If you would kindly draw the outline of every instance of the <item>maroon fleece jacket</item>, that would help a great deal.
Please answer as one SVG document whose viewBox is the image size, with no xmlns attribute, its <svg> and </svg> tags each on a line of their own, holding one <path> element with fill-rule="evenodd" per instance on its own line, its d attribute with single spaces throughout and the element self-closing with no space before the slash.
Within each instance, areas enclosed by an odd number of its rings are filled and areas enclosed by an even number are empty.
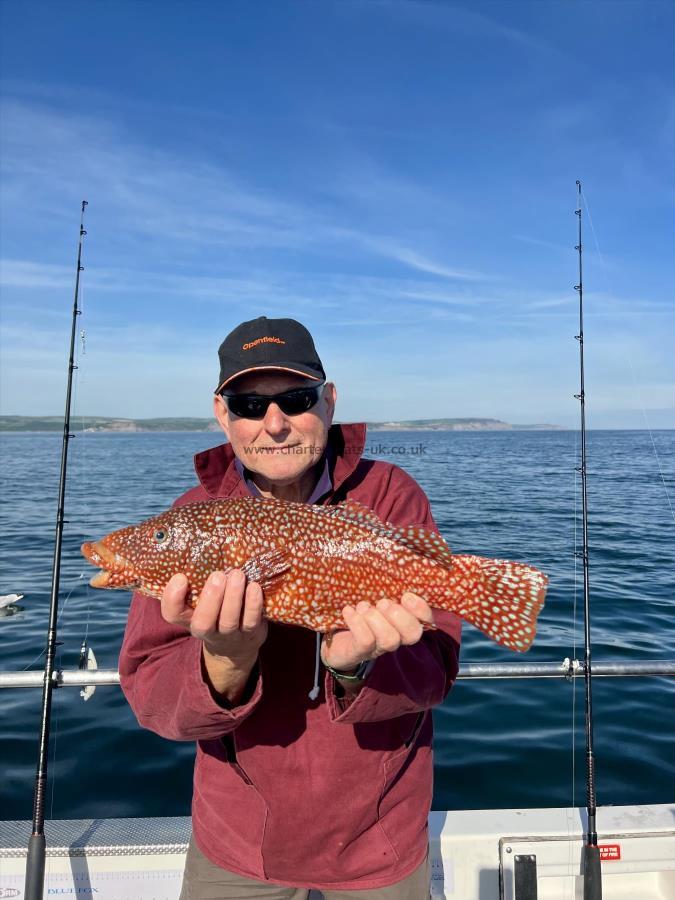
<svg viewBox="0 0 675 900">
<path fill-rule="evenodd" d="M 432 708 L 445 698 L 457 673 L 461 622 L 455 615 L 436 611 L 437 631 L 425 632 L 419 643 L 378 657 L 358 695 L 346 699 L 330 674 L 325 671 L 320 695 L 314 702 L 307 697 L 313 682 L 316 640 L 312 631 L 271 622 L 267 639 L 260 651 L 256 684 L 241 705 L 226 709 L 214 699 L 202 670 L 201 642 L 161 618 L 159 602 L 137 593 L 133 597 L 119 664 L 122 688 L 141 725 L 169 739 L 197 742 L 192 810 L 194 838 L 205 855 L 217 865 L 250 878 L 304 888 L 362 890 L 387 886 L 405 878 L 422 863 L 427 849 L 427 819 L 432 797 Z M 332 426 L 329 433 L 332 491 L 319 501 L 330 505 L 349 498 L 368 506 L 383 520 L 399 526 L 417 524 L 436 530 L 426 495 L 411 477 L 395 465 L 361 458 L 365 440 L 365 425 Z M 201 484 L 184 494 L 176 504 L 219 498 L 248 496 L 249 492 L 237 469 L 229 443 L 196 455 L 194 464 Z"/>
</svg>

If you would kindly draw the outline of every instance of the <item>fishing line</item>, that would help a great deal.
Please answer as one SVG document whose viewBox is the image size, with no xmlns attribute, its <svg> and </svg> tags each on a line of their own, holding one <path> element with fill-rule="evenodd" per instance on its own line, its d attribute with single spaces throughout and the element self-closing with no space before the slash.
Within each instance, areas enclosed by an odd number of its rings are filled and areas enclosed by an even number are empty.
<svg viewBox="0 0 675 900">
<path fill-rule="evenodd" d="M 577 650 L 577 635 L 578 563 L 577 551 L 578 543 L 577 525 L 578 521 L 578 485 L 579 481 L 576 470 L 576 461 L 578 457 L 578 447 L 577 432 L 575 428 L 574 433 L 573 482 L 574 508 L 573 523 L 574 527 L 573 578 L 573 604 L 572 637 L 573 641 L 572 660 L 576 660 Z M 576 760 L 576 702 L 577 690 L 576 677 L 571 677 L 572 695 L 572 807 L 575 808 Z"/>
<path fill-rule="evenodd" d="M 578 566 L 577 555 L 578 537 L 577 533 L 578 515 L 578 480 L 576 468 L 578 449 L 577 430 L 573 429 L 572 491 L 573 495 L 573 598 L 572 623 L 572 640 L 573 644 L 570 668 L 576 659 L 577 633 Z M 576 720 L 577 680 L 573 674 L 569 679 L 572 693 L 571 712 L 571 808 L 576 809 Z M 574 822 L 570 822 L 568 816 L 568 871 L 572 870 L 574 851 Z M 570 888 L 573 893 L 576 889 L 565 884 L 565 895 Z M 575 900 L 570 892 L 568 900 Z"/>
<path fill-rule="evenodd" d="M 573 599 L 572 622 L 572 663 L 577 659 L 578 604 L 579 587 L 578 568 L 578 528 L 579 506 L 579 474 L 577 470 L 577 462 L 579 454 L 578 429 L 573 428 L 574 442 L 572 469 L 574 506 L 573 519 Z M 577 680 L 573 674 L 571 678 L 572 697 L 572 807 L 576 807 L 576 718 Z M 577 198 L 575 190 L 575 202 Z"/>
<path fill-rule="evenodd" d="M 57 779 L 55 774 L 57 751 L 57 744 L 59 733 L 59 726 L 60 712 L 59 705 L 60 701 L 56 701 L 54 713 L 54 733 L 51 739 L 52 747 L 52 758 L 51 762 L 52 768 L 51 793 L 50 800 L 50 809 L 49 818 L 53 820 L 54 816 L 54 810 L 55 788 Z M 57 660 L 57 669 L 60 669 L 62 665 L 62 654 L 59 650 Z"/>
<path fill-rule="evenodd" d="M 642 399 L 642 394 L 638 384 L 630 353 L 625 353 L 629 365 L 634 387 L 638 395 L 640 405 L 645 424 L 650 436 L 652 447 L 672 518 L 675 522 L 675 513 L 663 472 L 657 448 Z M 611 298 L 615 296 L 609 276 L 608 268 L 602 254 L 596 232 L 594 228 L 590 209 L 587 198 L 582 188 L 582 195 L 589 222 L 593 235 L 597 253 L 600 260 L 607 287 Z"/>
<path fill-rule="evenodd" d="M 84 571 L 74 579 L 76 583 L 71 588 L 65 598 L 57 617 L 57 625 L 60 625 L 62 617 L 69 599 L 78 587 L 80 581 L 86 578 L 86 573 Z M 38 655 L 20 671 L 26 671 L 45 654 L 46 651 L 44 647 Z"/>
<path fill-rule="evenodd" d="M 76 366 L 73 375 L 73 406 L 80 421 L 79 439 L 77 444 L 78 452 L 74 454 L 76 471 L 74 481 L 78 487 L 78 502 L 79 512 L 76 516 L 77 525 L 82 537 L 90 532 L 91 511 L 90 492 L 87 488 L 88 462 L 87 454 L 89 441 L 87 435 L 85 418 L 80 405 L 80 390 L 86 383 L 86 368 L 82 360 L 86 353 L 86 330 L 81 327 L 79 331 L 79 339 L 76 343 L 75 352 Z M 80 643 L 80 667 L 87 656 L 88 640 L 92 601 L 91 592 L 87 589 L 85 593 L 86 602 L 84 635 Z M 82 277 L 80 283 L 79 305 L 80 323 L 84 321 L 86 306 L 86 279 Z M 88 577 L 85 565 L 77 578 L 81 581 Z M 78 585 L 76 584 L 70 592 L 63 605 L 62 613 L 69 598 Z"/>
<path fill-rule="evenodd" d="M 85 478 L 81 473 L 86 471 L 86 447 L 87 443 L 84 437 L 85 420 L 83 414 L 79 413 L 81 428 L 80 434 L 81 438 L 82 456 L 74 453 L 75 468 L 79 468 L 83 471 L 78 475 L 76 473 L 76 480 Z M 87 570 L 84 566 L 79 575 L 74 577 L 74 582 L 60 607 L 57 617 L 57 625 L 61 626 L 68 602 L 73 594 L 79 587 L 81 582 L 87 578 Z M 80 357 L 76 348 L 75 359 L 76 364 L 73 371 L 73 406 L 77 409 L 79 402 L 80 370 Z M 87 600 L 84 642 L 86 644 L 89 627 L 91 607 L 91 594 L 88 589 L 86 593 Z M 46 653 L 44 647 L 37 656 L 21 670 L 26 671 Z M 82 520 L 86 520 L 90 508 L 86 502 L 89 495 L 85 489 L 84 494 L 85 500 L 84 504 L 85 510 Z M 81 275 L 80 282 L 80 299 L 84 294 L 84 280 Z M 80 330 L 80 340 L 83 347 L 84 344 L 84 330 Z M 80 315 L 83 315 L 83 299 L 79 303 Z M 83 532 L 86 531 L 86 523 L 83 523 Z"/>
<path fill-rule="evenodd" d="M 57 619 L 57 625 L 60 626 L 70 597 L 80 584 L 78 583 L 86 577 L 86 573 L 84 567 L 79 576 L 75 579 L 75 583 L 66 596 L 58 612 Z M 76 348 L 75 353 L 75 360 L 76 364 L 73 370 L 73 406 L 77 408 L 78 404 L 78 396 L 80 361 L 78 353 Z M 45 655 L 46 648 L 43 648 L 34 659 L 33 659 L 20 671 L 26 671 Z M 84 280 L 80 274 L 79 297 L 83 298 L 84 288 Z M 81 425 L 81 434 L 84 434 L 84 418 L 80 413 Z M 81 298 L 79 304 L 80 315 L 82 315 L 83 303 Z M 87 609 L 87 631 L 89 620 L 89 603 Z M 80 333 L 82 344 L 84 344 L 82 337 L 84 333 L 83 329 Z M 74 454 L 76 463 L 79 458 L 77 454 Z M 82 444 L 83 452 L 85 448 L 85 443 L 83 440 Z"/>
</svg>

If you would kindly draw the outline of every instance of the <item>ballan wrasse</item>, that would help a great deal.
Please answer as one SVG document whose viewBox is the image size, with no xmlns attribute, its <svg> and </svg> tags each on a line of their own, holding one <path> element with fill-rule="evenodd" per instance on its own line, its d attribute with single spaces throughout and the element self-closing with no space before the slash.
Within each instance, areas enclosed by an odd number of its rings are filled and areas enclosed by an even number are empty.
<svg viewBox="0 0 675 900">
<path fill-rule="evenodd" d="M 374 605 L 384 596 L 397 603 L 406 590 L 422 596 L 432 608 L 452 611 L 501 644 L 518 651 L 526 651 L 534 639 L 537 616 L 543 606 L 547 579 L 541 571 L 523 563 L 453 554 L 441 536 L 418 526 L 396 527 L 382 522 L 371 510 L 351 500 L 332 506 L 317 506 L 272 499 L 246 498 L 190 503 L 82 545 L 82 554 L 102 571 L 89 582 L 95 588 L 136 589 L 158 600 L 172 575 L 183 572 L 189 581 L 193 607 L 210 572 L 241 568 L 249 580 L 258 582 L 263 589 L 266 618 L 324 633 L 346 628 L 341 613 L 344 605 L 364 600 Z"/>
</svg>

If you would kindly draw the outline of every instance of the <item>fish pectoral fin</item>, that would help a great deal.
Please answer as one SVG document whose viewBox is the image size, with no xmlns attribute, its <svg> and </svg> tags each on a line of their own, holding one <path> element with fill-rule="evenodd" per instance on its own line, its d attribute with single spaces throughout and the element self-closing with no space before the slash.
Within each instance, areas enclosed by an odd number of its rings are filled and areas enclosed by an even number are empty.
<svg viewBox="0 0 675 900">
<path fill-rule="evenodd" d="M 257 582 L 262 588 L 265 595 L 269 597 L 281 588 L 283 578 L 291 569 L 291 557 L 288 551 L 282 548 L 275 548 L 253 557 L 242 566 L 242 570 L 249 581 Z"/>
</svg>

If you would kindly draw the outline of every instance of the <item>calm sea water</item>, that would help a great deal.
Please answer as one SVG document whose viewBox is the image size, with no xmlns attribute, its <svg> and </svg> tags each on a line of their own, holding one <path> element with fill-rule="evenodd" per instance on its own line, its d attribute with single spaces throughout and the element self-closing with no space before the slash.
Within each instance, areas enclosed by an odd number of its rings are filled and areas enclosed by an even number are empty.
<svg viewBox="0 0 675 900">
<path fill-rule="evenodd" d="M 526 560 L 545 569 L 552 581 L 535 644 L 522 661 L 562 661 L 565 656 L 583 655 L 581 572 L 575 572 L 574 551 L 580 504 L 574 469 L 579 435 L 572 432 L 424 433 L 372 433 L 367 455 L 393 460 L 409 470 L 429 494 L 436 519 L 449 544 L 458 551 Z M 435 809 L 583 805 L 583 685 L 547 680 L 460 682 L 436 714 Z M 649 433 L 637 432 L 590 432 L 588 442 L 594 661 L 675 659 L 675 526 Z M 192 453 L 219 442 L 218 434 L 85 434 L 72 442 L 63 561 L 58 666 L 73 669 L 85 634 L 102 668 L 116 668 L 130 594 L 94 591 L 86 584 L 93 570 L 79 556 L 80 542 L 160 511 L 193 482 Z M 50 817 L 181 815 L 189 813 L 193 745 L 168 742 L 138 727 L 118 687 L 100 687 L 86 704 L 73 688 L 54 692 L 48 813 Z M 24 592 L 24 613 L 0 620 L 0 669 L 7 671 L 39 668 L 47 624 L 61 435 L 7 434 L 0 436 L 2 487 L 0 593 Z M 594 681 L 595 739 L 599 804 L 657 803 L 675 800 L 675 678 L 625 678 Z M 41 690 L 0 690 L 0 778 L 3 818 L 30 818 L 40 712 Z M 510 661 L 517 658 L 466 626 L 462 654 L 464 662 Z M 671 496 L 675 496 L 675 431 L 653 433 L 663 476 Z"/>
</svg>

